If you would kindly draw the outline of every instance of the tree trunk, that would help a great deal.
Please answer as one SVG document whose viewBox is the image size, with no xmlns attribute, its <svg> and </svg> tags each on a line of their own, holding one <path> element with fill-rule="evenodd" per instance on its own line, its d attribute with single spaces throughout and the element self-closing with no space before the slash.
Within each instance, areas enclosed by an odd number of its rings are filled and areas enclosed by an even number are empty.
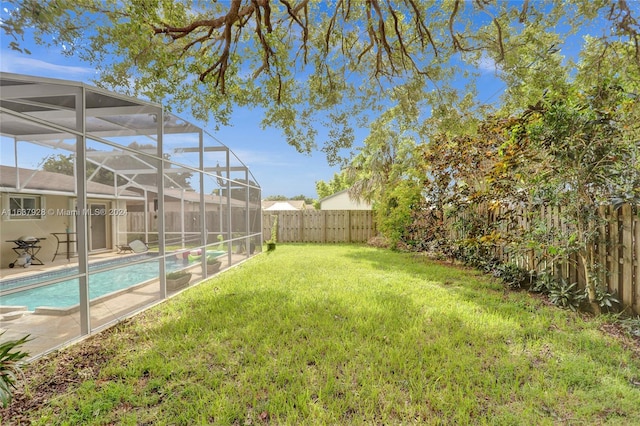
<svg viewBox="0 0 640 426">
<path fill-rule="evenodd" d="M 592 277 L 593 275 L 593 265 L 591 261 L 592 257 L 588 254 L 592 249 L 592 247 L 587 247 L 584 251 L 580 249 L 580 257 L 582 261 L 585 277 L 585 284 L 589 303 L 595 315 L 599 315 L 601 312 L 601 308 L 597 301 L 596 283 Z"/>
<path fill-rule="evenodd" d="M 592 238 L 594 227 L 593 218 L 584 217 L 579 210 L 576 215 L 577 223 L 578 240 L 582 247 L 577 251 L 583 264 L 585 280 L 585 286 L 589 304 L 594 314 L 598 315 L 602 312 L 597 300 L 597 293 L 596 288 L 597 280 L 594 279 L 594 247 Z M 583 194 L 582 199 L 589 199 L 588 194 Z M 589 205 L 595 205 L 594 202 Z"/>
</svg>

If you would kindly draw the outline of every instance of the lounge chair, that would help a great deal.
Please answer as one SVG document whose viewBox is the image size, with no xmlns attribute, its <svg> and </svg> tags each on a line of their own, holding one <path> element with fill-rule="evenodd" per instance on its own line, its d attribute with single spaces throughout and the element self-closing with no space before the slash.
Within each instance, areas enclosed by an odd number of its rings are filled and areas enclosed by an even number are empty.
<svg viewBox="0 0 640 426">
<path fill-rule="evenodd" d="M 140 253 L 148 251 L 148 245 L 140 240 L 134 240 L 126 244 L 116 245 L 118 252 L 116 253 L 121 254 L 130 252 L 133 253 Z"/>
</svg>

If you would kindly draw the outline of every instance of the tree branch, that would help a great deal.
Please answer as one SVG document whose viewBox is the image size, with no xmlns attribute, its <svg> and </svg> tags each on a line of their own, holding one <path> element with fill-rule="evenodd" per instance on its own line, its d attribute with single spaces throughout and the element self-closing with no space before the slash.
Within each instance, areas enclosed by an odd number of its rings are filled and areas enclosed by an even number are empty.
<svg viewBox="0 0 640 426">
<path fill-rule="evenodd" d="M 520 23 L 524 23 L 526 21 L 526 17 L 528 12 L 528 8 L 529 0 L 524 0 L 521 12 L 519 16 L 519 21 Z"/>
<path fill-rule="evenodd" d="M 627 35 L 634 42 L 636 61 L 640 66 L 640 25 L 637 20 L 632 14 L 631 10 L 628 5 L 626 0 L 618 0 L 618 3 L 612 3 L 608 18 L 609 20 L 614 21 L 616 28 L 621 32 Z M 618 12 L 615 13 L 617 7 Z"/>
<path fill-rule="evenodd" d="M 265 38 L 262 27 L 262 14 L 257 0 L 252 0 L 255 7 L 255 19 L 256 25 L 255 32 L 259 40 L 262 47 L 263 59 L 262 65 L 254 72 L 253 77 L 256 78 L 264 70 L 270 70 L 270 58 L 274 53 Z M 272 33 L 272 26 L 270 20 L 270 10 L 267 5 L 265 12 L 264 20 L 267 27 L 267 33 Z"/>
<path fill-rule="evenodd" d="M 333 30 L 335 26 L 338 13 L 339 9 L 343 6 L 343 0 L 339 0 L 335 7 L 334 12 L 328 24 L 324 39 L 325 41 L 325 49 L 324 56 L 327 56 L 330 49 L 329 47 L 330 37 Z"/>
<path fill-rule="evenodd" d="M 307 9 L 306 6 L 307 0 L 306 0 L 300 4 L 294 9 L 287 0 L 280 0 L 280 2 L 286 6 L 288 16 L 292 19 L 292 21 L 298 24 L 302 30 L 303 34 L 303 38 L 301 48 L 304 52 L 303 56 L 303 60 L 306 65 L 308 56 L 308 19 L 305 19 L 305 23 L 302 22 L 297 15 L 297 12 L 303 9 L 305 12 L 305 17 Z"/>
<path fill-rule="evenodd" d="M 415 27 L 419 34 L 422 46 L 424 47 L 424 41 L 425 35 L 434 51 L 435 56 L 438 57 L 438 50 L 436 46 L 430 31 L 424 23 L 426 21 L 423 17 L 419 7 L 415 4 L 414 0 L 405 0 L 405 4 L 408 4 L 412 9 L 415 15 L 414 19 Z"/>
<path fill-rule="evenodd" d="M 457 37 L 454 31 L 453 26 L 459 7 L 459 0 L 455 0 L 453 10 L 450 15 L 449 20 L 449 30 L 455 50 L 464 50 Z"/>
<path fill-rule="evenodd" d="M 221 93 L 225 95 L 225 76 L 228 66 L 228 62 L 230 54 L 230 50 L 232 39 L 232 25 L 240 19 L 240 15 L 239 15 L 241 0 L 232 0 L 229 11 L 224 18 L 224 27 L 223 31 L 224 49 L 219 58 L 214 64 L 202 73 L 199 76 L 200 81 L 204 82 L 209 74 L 215 71 L 216 77 L 216 87 L 220 87 Z M 250 8 L 255 11 L 253 4 Z M 248 7 L 242 8 L 246 10 Z"/>
</svg>

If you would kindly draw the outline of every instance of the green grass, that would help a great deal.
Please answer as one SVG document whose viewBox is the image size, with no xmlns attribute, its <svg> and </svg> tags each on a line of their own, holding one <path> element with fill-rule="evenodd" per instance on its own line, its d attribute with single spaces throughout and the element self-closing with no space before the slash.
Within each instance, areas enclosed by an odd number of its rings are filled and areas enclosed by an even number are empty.
<svg viewBox="0 0 640 426">
<path fill-rule="evenodd" d="M 31 417 L 34 424 L 275 424 L 495 424 L 499 425 L 564 424 L 640 424 L 640 390 L 633 385 L 640 377 L 640 364 L 632 352 L 599 331 L 600 320 L 585 321 L 573 313 L 550 307 L 524 292 L 506 292 L 501 285 L 473 271 L 432 263 L 421 257 L 359 246 L 279 244 L 276 251 L 257 257 L 107 332 L 104 344 L 113 356 L 96 378 L 87 379 L 67 394 L 60 395 Z"/>
</svg>

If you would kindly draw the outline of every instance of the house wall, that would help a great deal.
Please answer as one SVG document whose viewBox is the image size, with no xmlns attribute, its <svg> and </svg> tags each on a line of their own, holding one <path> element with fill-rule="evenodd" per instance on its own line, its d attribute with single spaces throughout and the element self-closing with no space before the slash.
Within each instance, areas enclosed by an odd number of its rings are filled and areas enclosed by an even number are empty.
<svg viewBox="0 0 640 426">
<path fill-rule="evenodd" d="M 353 201 L 349 198 L 348 192 L 343 192 L 334 195 L 325 199 L 321 201 L 321 210 L 371 210 L 371 205 L 368 203 Z"/>
<path fill-rule="evenodd" d="M 39 244 L 41 248 L 36 255 L 45 265 L 51 262 L 57 249 L 59 253 L 66 252 L 66 246 L 58 248 L 58 241 L 53 233 L 75 232 L 76 228 L 75 224 L 77 215 L 75 211 L 75 197 L 48 194 L 41 196 L 44 201 L 43 208 L 47 213 L 40 219 L 9 220 L 4 214 L 0 220 L 0 267 L 4 268 L 15 261 L 18 255 L 13 249 L 16 245 L 10 241 L 25 236 L 33 236 L 42 239 Z M 120 233 L 125 233 L 123 240 L 126 241 L 126 228 L 127 224 L 126 213 L 126 202 L 121 200 L 116 201 L 110 200 L 88 199 L 88 203 L 104 204 L 107 210 L 106 217 L 106 239 L 107 249 L 111 249 L 119 241 Z M 7 205 L 9 193 L 1 193 L 1 205 L 3 209 Z M 57 260 L 66 254 L 58 254 Z M 61 239 L 66 239 L 66 236 L 60 236 Z M 75 252 L 75 243 L 72 248 Z M 20 195 L 28 195 L 26 192 Z"/>
<path fill-rule="evenodd" d="M 47 238 L 40 242 L 41 249 L 36 256 L 45 264 L 50 263 L 56 250 L 57 245 L 55 237 L 50 233 L 55 232 L 65 232 L 67 226 L 71 226 L 75 216 L 65 215 L 70 209 L 69 198 L 65 196 L 47 195 L 43 195 L 44 199 L 44 208 L 46 212 L 42 219 L 8 220 L 4 214 L 0 220 L 0 236 L 1 240 L 0 251 L 1 267 L 6 267 L 15 261 L 18 255 L 12 248 L 16 245 L 6 240 L 14 240 L 24 236 L 33 236 L 39 238 Z M 5 208 L 9 194 L 1 193 L 1 199 L 3 208 Z"/>
<path fill-rule="evenodd" d="M 116 214 L 112 215 L 112 227 L 111 225 L 113 246 L 127 244 L 129 240 L 127 233 L 127 217 L 129 213 L 128 205 L 125 200 L 117 200 L 113 202 L 114 210 Z"/>
</svg>

